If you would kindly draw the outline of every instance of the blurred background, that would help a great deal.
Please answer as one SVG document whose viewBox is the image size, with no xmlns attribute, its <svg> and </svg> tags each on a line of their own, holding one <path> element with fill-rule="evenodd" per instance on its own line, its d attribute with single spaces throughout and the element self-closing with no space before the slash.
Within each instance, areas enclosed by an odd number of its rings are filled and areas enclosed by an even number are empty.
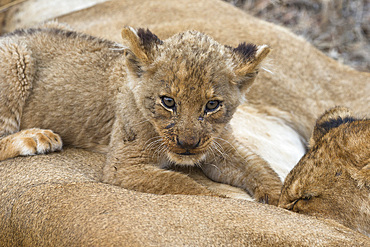
<svg viewBox="0 0 370 247">
<path fill-rule="evenodd" d="M 302 36 L 316 47 L 331 57 L 358 70 L 370 72 L 370 0 L 223 0 L 255 16 L 270 22 L 284 26 L 288 28 L 298 35 Z M 30 3 L 32 6 L 37 5 L 37 1 L 42 2 L 46 0 L 0 0 L 0 33 L 6 32 L 7 17 L 9 14 L 16 15 L 14 12 L 15 7 L 20 4 Z M 79 0 L 72 0 L 70 1 L 58 1 L 58 4 L 66 5 L 71 4 L 78 5 Z M 103 0 L 90 0 L 91 3 L 105 1 Z M 41 15 L 46 11 L 40 10 L 39 14 Z"/>
<path fill-rule="evenodd" d="M 370 0 L 224 0 L 259 18 L 284 26 L 288 28 L 298 35 L 302 36 L 316 47 L 331 57 L 358 70 L 370 72 Z"/>
</svg>

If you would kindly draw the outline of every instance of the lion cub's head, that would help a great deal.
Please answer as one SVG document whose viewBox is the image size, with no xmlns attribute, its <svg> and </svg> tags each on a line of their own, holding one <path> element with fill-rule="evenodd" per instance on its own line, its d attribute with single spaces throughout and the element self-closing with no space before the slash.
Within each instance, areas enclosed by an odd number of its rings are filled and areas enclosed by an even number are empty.
<svg viewBox="0 0 370 247">
<path fill-rule="evenodd" d="M 178 164 L 195 164 L 202 160 L 217 140 L 242 100 L 247 89 L 251 84 L 258 72 L 258 67 L 261 61 L 266 57 L 270 50 L 266 45 L 258 46 L 251 44 L 241 44 L 236 48 L 222 45 L 204 34 L 194 31 L 183 32 L 162 41 L 148 30 L 128 28 L 123 28 L 122 35 L 124 43 L 128 48 L 126 52 L 126 62 L 129 85 L 135 95 L 136 103 L 144 116 L 152 123 L 161 138 L 162 146 L 170 160 Z"/>
<path fill-rule="evenodd" d="M 310 149 L 307 153 L 287 176 L 284 184 L 279 202 L 279 206 L 300 213 L 324 217 L 333 219 L 353 229 L 361 232 L 370 235 L 370 120 L 358 120 L 354 118 L 347 108 L 337 107 L 327 111 L 317 122 L 310 143 Z"/>
</svg>

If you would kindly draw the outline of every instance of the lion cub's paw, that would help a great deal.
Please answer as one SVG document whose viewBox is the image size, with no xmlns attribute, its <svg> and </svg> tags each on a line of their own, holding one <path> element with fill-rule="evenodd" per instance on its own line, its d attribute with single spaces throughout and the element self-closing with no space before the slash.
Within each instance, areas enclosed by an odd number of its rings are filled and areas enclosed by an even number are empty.
<svg viewBox="0 0 370 247">
<path fill-rule="evenodd" d="M 62 141 L 59 135 L 56 134 L 50 130 L 44 130 L 34 128 L 36 129 L 31 129 L 23 130 L 15 134 L 13 141 L 15 148 L 18 149 L 19 155 L 28 155 L 43 154 L 49 152 L 57 151 L 62 149 Z"/>
<path fill-rule="evenodd" d="M 277 206 L 278 204 L 279 199 L 280 195 L 280 188 L 278 189 L 268 189 L 260 188 L 262 189 L 257 188 L 255 191 L 254 197 L 256 200 L 257 201 L 261 203 L 273 205 Z"/>
</svg>

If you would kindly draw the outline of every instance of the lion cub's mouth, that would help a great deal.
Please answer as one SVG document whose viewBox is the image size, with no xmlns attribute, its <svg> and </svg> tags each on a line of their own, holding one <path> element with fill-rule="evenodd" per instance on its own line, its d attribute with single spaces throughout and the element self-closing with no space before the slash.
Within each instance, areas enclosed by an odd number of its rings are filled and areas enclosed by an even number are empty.
<svg viewBox="0 0 370 247">
<path fill-rule="evenodd" d="M 175 154 L 182 155 L 187 155 L 185 156 L 190 155 L 197 155 L 194 153 L 192 153 L 188 150 L 186 150 L 186 152 L 181 153 L 177 153 Z"/>
<path fill-rule="evenodd" d="M 192 145 L 195 147 L 186 147 L 179 145 L 179 141 L 175 146 L 174 143 L 169 143 L 167 150 L 167 156 L 169 160 L 170 161 L 176 164 L 181 165 L 193 165 L 198 164 L 203 161 L 206 157 L 207 152 L 208 148 L 208 143 L 203 143 L 203 145 L 198 146 L 199 142 L 195 145 Z"/>
<path fill-rule="evenodd" d="M 205 158 L 205 153 L 193 153 L 188 150 L 187 151 L 179 153 L 180 152 L 168 152 L 167 154 L 169 159 L 173 162 L 179 165 L 191 165 L 191 166 L 200 162 Z"/>
</svg>

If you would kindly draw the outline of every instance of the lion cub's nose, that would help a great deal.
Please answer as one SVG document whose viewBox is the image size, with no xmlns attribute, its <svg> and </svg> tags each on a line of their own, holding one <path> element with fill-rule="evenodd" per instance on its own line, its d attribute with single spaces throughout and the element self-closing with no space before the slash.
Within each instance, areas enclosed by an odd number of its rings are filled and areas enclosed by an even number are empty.
<svg viewBox="0 0 370 247">
<path fill-rule="evenodd" d="M 186 138 L 180 139 L 182 138 L 177 138 L 177 145 L 184 149 L 188 150 L 190 149 L 194 149 L 198 147 L 199 147 L 200 141 L 200 139 L 189 137 L 191 138 Z"/>
</svg>

